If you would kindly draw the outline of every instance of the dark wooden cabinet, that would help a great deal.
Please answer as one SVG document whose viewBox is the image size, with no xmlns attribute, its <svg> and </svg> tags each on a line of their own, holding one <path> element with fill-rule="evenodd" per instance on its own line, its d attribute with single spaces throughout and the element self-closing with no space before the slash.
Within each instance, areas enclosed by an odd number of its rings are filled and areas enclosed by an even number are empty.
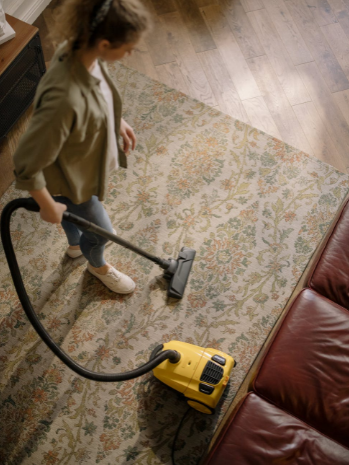
<svg viewBox="0 0 349 465">
<path fill-rule="evenodd" d="M 39 33 L 38 29 L 6 14 L 7 21 L 16 32 L 16 37 L 0 45 L 0 140 L 5 137 L 13 126 L 27 109 L 33 101 L 37 86 L 42 76 L 46 70 Z"/>
</svg>

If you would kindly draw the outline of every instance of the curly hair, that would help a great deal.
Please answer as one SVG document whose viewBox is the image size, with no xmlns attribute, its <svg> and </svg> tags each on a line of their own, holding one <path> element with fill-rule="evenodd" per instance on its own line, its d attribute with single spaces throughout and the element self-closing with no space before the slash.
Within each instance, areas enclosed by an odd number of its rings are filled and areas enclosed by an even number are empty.
<svg viewBox="0 0 349 465">
<path fill-rule="evenodd" d="M 103 3 L 103 0 L 65 0 L 63 4 L 59 7 L 55 16 L 55 22 L 53 27 L 49 33 L 49 37 L 55 47 L 65 40 L 69 41 L 67 51 L 72 52 L 79 49 L 91 49 L 101 39 L 107 39 L 115 49 L 124 44 L 137 41 L 142 35 L 150 31 L 153 25 L 151 15 L 140 0 L 113 0 L 107 15 L 103 21 L 91 32 L 91 24 L 98 10 Z"/>
</svg>

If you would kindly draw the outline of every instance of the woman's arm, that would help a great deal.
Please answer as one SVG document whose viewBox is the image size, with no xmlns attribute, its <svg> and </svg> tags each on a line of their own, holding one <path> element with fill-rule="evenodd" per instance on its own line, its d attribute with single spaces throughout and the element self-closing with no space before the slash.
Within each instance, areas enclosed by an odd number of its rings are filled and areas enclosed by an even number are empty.
<svg viewBox="0 0 349 465">
<path fill-rule="evenodd" d="M 21 190 L 34 191 L 43 189 L 46 185 L 45 177 L 43 172 L 46 167 L 54 163 L 70 134 L 71 128 L 73 126 L 75 114 L 67 95 L 63 90 L 53 88 L 42 96 L 31 118 L 27 129 L 21 138 L 14 154 L 13 159 L 15 169 L 14 173 L 16 177 L 16 188 Z"/>
<path fill-rule="evenodd" d="M 62 223 L 63 212 L 67 209 L 66 205 L 60 203 L 55 201 L 49 193 L 45 186 L 43 189 L 29 191 L 30 194 L 38 204 L 40 208 L 40 215 L 43 220 L 52 223 Z"/>
<path fill-rule="evenodd" d="M 60 89 L 52 89 L 41 96 L 39 104 L 35 109 L 26 132 L 22 136 L 13 158 L 15 167 L 16 184 L 16 188 L 29 191 L 30 194 L 38 204 L 40 208 L 40 215 L 43 220 L 52 223 L 61 223 L 63 214 L 66 209 L 65 205 L 54 201 L 47 189 L 43 172 L 44 168 L 54 163 L 63 145 L 69 136 L 71 127 L 74 119 L 74 112 L 71 107 L 64 92 Z"/>
</svg>

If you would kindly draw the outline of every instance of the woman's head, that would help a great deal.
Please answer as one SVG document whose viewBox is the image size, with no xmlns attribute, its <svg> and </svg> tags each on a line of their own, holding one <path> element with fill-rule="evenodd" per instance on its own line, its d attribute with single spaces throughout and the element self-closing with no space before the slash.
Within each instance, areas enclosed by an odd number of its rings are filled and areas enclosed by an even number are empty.
<svg viewBox="0 0 349 465">
<path fill-rule="evenodd" d="M 68 43 L 68 51 L 83 50 L 90 50 L 97 47 L 104 51 L 108 61 L 121 58 L 124 53 L 130 52 L 142 35 L 150 30 L 152 25 L 151 16 L 140 0 L 65 0 L 59 9 L 55 20 L 55 24 L 49 35 L 56 46 L 67 39 Z"/>
</svg>

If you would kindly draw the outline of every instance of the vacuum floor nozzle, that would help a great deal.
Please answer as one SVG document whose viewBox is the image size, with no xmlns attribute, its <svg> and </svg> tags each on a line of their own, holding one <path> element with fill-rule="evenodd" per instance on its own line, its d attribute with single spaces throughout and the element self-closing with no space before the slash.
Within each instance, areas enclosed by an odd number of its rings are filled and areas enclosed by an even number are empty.
<svg viewBox="0 0 349 465">
<path fill-rule="evenodd" d="M 180 300 L 183 296 L 184 292 L 189 276 L 196 253 L 195 250 L 187 247 L 183 247 L 180 251 L 179 255 L 177 260 L 170 259 L 170 265 L 163 275 L 169 282 L 167 293 L 168 297 L 172 297 Z"/>
</svg>

